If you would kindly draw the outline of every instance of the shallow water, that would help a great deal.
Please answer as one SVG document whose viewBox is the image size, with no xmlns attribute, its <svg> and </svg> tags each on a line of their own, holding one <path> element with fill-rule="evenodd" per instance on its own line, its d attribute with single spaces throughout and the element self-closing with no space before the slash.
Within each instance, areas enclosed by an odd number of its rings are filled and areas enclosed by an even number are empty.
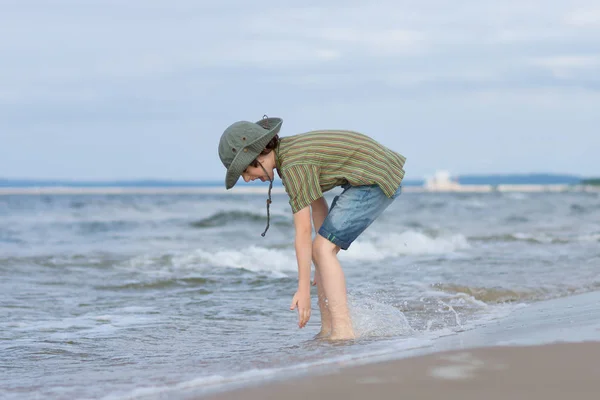
<svg viewBox="0 0 600 400">
<path fill-rule="evenodd" d="M 351 344 L 333 344 L 312 339 L 319 329 L 319 312 L 313 295 L 313 316 L 306 329 L 297 330 L 295 313 L 288 309 L 297 284 L 292 219 L 284 194 L 273 197 L 271 228 L 264 239 L 260 235 L 266 224 L 265 195 L 214 194 L 0 196 L 0 398 L 182 398 L 218 385 L 229 385 L 243 378 L 251 379 L 284 369 L 293 372 L 330 362 L 346 362 L 372 354 L 399 351 L 432 343 L 435 339 L 505 315 L 520 304 L 596 290 L 600 287 L 600 199 L 598 193 L 552 193 L 424 194 L 404 193 L 340 258 L 347 276 L 353 322 L 361 337 Z"/>
</svg>

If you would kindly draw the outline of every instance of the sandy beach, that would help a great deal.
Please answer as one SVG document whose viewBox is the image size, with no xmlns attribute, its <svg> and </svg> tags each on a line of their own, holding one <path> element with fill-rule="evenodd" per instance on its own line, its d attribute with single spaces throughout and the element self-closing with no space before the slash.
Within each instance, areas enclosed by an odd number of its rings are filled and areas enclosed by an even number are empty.
<svg viewBox="0 0 600 400">
<path fill-rule="evenodd" d="M 326 374 L 282 381 L 261 387 L 252 387 L 208 397 L 206 399 L 245 399 L 250 400 L 274 399 L 303 400 L 308 398 L 315 399 L 482 399 L 597 399 L 600 393 L 600 343 L 595 342 L 533 346 L 492 347 L 439 353 L 393 361 L 340 369 Z"/>
<path fill-rule="evenodd" d="M 213 394 L 202 398 L 214 400 L 235 399 L 304 399 L 308 398 L 339 399 L 442 399 L 597 399 L 600 395 L 600 335 L 600 292 L 595 292 L 542 302 L 528 306 L 505 318 L 473 330 L 451 336 L 426 349 L 416 349 L 403 355 L 401 359 L 381 361 L 352 366 L 332 365 L 302 376 L 288 376 L 261 384 L 257 382 L 232 391 Z"/>
</svg>

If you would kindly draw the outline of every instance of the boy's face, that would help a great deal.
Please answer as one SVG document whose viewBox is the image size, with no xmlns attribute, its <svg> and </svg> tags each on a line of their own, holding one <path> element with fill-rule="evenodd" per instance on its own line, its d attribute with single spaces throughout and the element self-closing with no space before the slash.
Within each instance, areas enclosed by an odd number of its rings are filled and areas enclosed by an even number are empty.
<svg viewBox="0 0 600 400">
<path fill-rule="evenodd" d="M 268 181 L 270 177 L 272 180 L 274 176 L 268 176 L 267 176 L 259 164 L 258 168 L 251 165 L 246 168 L 242 174 L 242 176 L 245 182 L 253 181 L 259 178 L 263 182 Z M 266 168 L 268 174 L 271 175 L 274 171 L 268 172 L 270 171 Z"/>
</svg>

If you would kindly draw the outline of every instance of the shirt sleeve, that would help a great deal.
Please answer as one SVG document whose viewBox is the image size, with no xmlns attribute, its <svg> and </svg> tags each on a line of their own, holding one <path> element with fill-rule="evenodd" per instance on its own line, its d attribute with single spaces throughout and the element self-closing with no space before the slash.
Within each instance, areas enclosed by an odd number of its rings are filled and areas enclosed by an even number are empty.
<svg viewBox="0 0 600 400">
<path fill-rule="evenodd" d="M 304 164 L 296 164 L 285 168 L 282 172 L 282 179 L 287 193 L 289 197 L 289 202 L 293 213 L 296 213 L 312 203 L 314 201 L 323 196 L 319 181 L 319 171 L 317 166 Z"/>
</svg>

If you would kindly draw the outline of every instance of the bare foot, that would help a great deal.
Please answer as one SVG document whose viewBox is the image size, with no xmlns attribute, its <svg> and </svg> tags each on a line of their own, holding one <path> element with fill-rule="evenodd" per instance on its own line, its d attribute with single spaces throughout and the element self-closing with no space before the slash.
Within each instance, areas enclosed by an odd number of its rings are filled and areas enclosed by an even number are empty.
<svg viewBox="0 0 600 400">
<path fill-rule="evenodd" d="M 315 335 L 314 339 L 323 339 L 329 337 L 331 333 L 331 331 L 326 331 L 322 330 L 316 335 Z"/>
<path fill-rule="evenodd" d="M 356 338 L 356 337 L 352 330 L 348 330 L 350 331 L 338 332 L 332 333 L 328 338 L 328 340 L 334 341 L 345 340 L 351 340 Z"/>
</svg>

